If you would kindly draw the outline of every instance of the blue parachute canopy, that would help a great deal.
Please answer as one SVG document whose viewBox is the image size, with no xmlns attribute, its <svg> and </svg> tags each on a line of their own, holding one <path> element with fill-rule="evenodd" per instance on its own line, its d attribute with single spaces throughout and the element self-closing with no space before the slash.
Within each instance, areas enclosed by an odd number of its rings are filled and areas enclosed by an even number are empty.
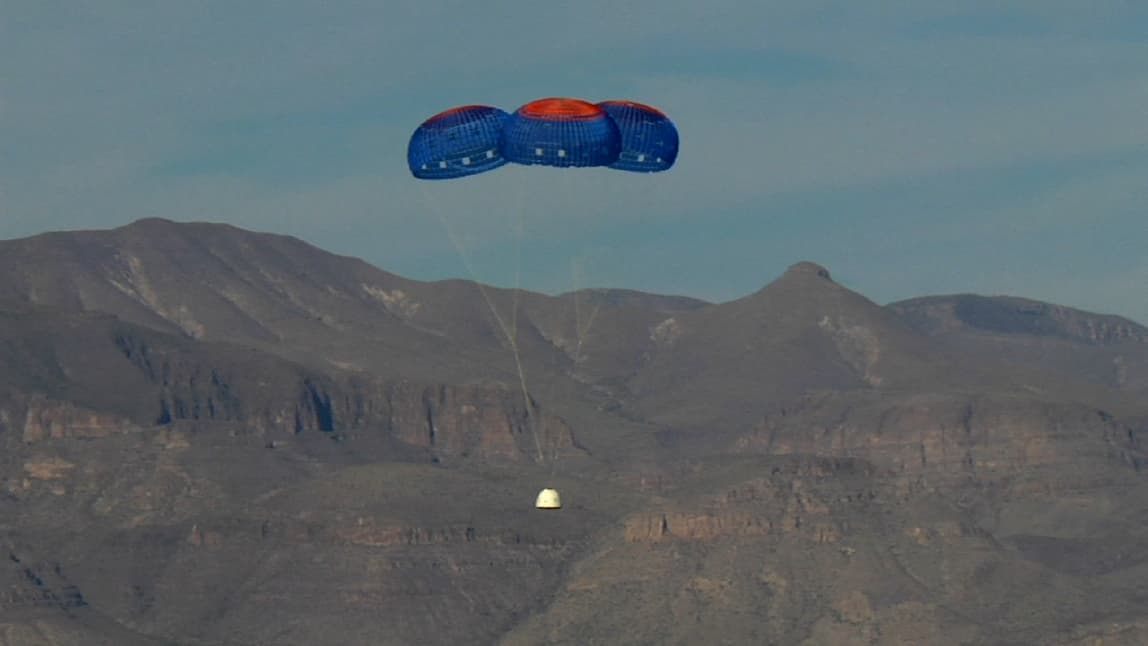
<svg viewBox="0 0 1148 646">
<path fill-rule="evenodd" d="M 408 146 L 408 164 L 413 176 L 422 179 L 452 179 L 480 173 L 495 169 L 507 163 L 498 147 L 503 127 L 508 117 L 507 113 L 497 108 L 478 105 L 468 105 L 447 110 L 428 119 L 413 133 Z"/>
<path fill-rule="evenodd" d="M 679 137 L 675 126 L 664 113 L 650 106 L 630 101 L 612 100 L 596 104 L 609 115 L 619 128 L 622 146 L 618 159 L 609 166 L 614 169 L 636 172 L 658 172 L 668 170 L 675 162 L 679 146 Z"/>
<path fill-rule="evenodd" d="M 503 129 L 500 151 L 507 161 L 528 165 L 544 165 L 560 167 L 581 167 L 608 166 L 617 161 L 621 148 L 621 139 L 618 127 L 603 109 L 585 101 L 567 98 L 546 98 L 528 103 L 509 116 Z"/>
</svg>

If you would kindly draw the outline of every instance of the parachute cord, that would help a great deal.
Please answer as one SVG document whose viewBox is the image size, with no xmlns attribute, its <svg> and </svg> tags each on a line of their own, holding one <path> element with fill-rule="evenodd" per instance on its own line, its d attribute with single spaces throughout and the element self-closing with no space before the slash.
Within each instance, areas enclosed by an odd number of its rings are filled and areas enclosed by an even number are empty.
<svg viewBox="0 0 1148 646">
<path fill-rule="evenodd" d="M 512 305 L 512 329 L 516 339 L 518 327 L 518 310 L 521 280 L 521 268 L 522 246 L 524 237 L 526 201 L 526 182 L 518 182 L 518 196 L 516 213 L 515 260 L 514 287 Z"/>
<path fill-rule="evenodd" d="M 585 340 L 589 335 L 590 330 L 600 310 L 600 304 L 596 304 L 587 321 L 585 326 L 579 329 L 577 345 L 580 354 L 581 348 Z"/>
<path fill-rule="evenodd" d="M 431 195 L 424 182 L 420 182 L 426 202 L 447 233 L 448 237 L 482 296 L 489 310 L 509 343 L 514 361 L 525 408 L 527 426 L 533 438 L 538 462 L 543 462 L 545 457 L 538 431 L 525 375 L 518 348 L 516 330 L 507 324 L 498 311 L 486 288 L 479 279 L 463 244 L 456 234 L 451 224 Z"/>
<path fill-rule="evenodd" d="M 522 365 L 516 343 L 512 342 L 511 347 L 518 375 L 525 408 L 527 425 L 531 432 L 535 445 L 538 462 L 543 462 L 545 458 L 541 441 L 539 437 L 538 429 L 540 425 L 533 410 L 533 405 L 529 394 L 524 371 Z"/>
<path fill-rule="evenodd" d="M 556 435 L 551 461 L 550 479 L 552 480 L 555 478 L 557 471 L 560 443 L 560 439 Z"/>
<path fill-rule="evenodd" d="M 543 462 L 545 458 L 540 430 L 545 430 L 542 424 L 534 412 L 525 374 L 518 349 L 517 339 L 521 272 L 521 261 L 525 224 L 526 196 L 526 182 L 519 182 L 516 228 L 515 251 L 515 278 L 512 302 L 512 327 L 513 339 L 511 343 L 511 347 L 519 377 L 527 419 L 535 445 L 538 462 Z"/>
<path fill-rule="evenodd" d="M 582 290 L 584 286 L 584 276 L 585 258 L 572 258 L 571 263 L 571 278 L 573 290 L 573 299 L 575 322 L 576 345 L 573 359 L 576 366 L 580 359 L 582 347 L 597 316 L 600 308 L 600 304 L 596 304 L 584 324 L 582 316 Z M 565 174 L 564 185 L 567 203 L 573 203 L 573 195 L 576 191 L 573 185 L 570 174 Z M 596 196 L 604 193 L 605 187 L 599 184 L 590 193 Z"/>
<path fill-rule="evenodd" d="M 581 264 L 572 264 L 571 270 L 573 281 L 573 299 L 575 314 L 576 345 L 573 359 L 576 367 L 580 359 L 582 348 L 592 326 L 600 310 L 600 304 L 595 304 L 584 324 L 581 313 L 582 287 Z"/>
<path fill-rule="evenodd" d="M 582 344 L 580 303 L 581 299 L 581 262 L 577 259 L 571 260 L 571 273 L 573 292 L 573 302 L 575 322 L 576 345 L 573 360 L 576 369 L 581 353 Z"/>
</svg>

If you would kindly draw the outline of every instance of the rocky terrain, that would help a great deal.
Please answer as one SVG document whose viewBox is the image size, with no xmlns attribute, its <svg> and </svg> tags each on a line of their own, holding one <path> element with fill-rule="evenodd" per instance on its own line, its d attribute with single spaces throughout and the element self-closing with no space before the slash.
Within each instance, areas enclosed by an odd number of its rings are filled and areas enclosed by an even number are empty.
<svg viewBox="0 0 1148 646">
<path fill-rule="evenodd" d="M 220 225 L 151 219 L 110 231 L 62 232 L 0 243 L 0 552 L 0 645 L 113 644 L 247 645 L 264 644 L 1148 644 L 1148 329 L 1125 319 L 1012 297 L 932 296 L 881 306 L 834 282 L 826 268 L 803 261 L 755 293 L 726 304 L 616 290 L 586 290 L 554 297 L 453 281 L 412 281 L 288 238 Z M 560 489 L 565 507 L 556 513 L 533 510 L 533 496 L 544 485 Z"/>
</svg>

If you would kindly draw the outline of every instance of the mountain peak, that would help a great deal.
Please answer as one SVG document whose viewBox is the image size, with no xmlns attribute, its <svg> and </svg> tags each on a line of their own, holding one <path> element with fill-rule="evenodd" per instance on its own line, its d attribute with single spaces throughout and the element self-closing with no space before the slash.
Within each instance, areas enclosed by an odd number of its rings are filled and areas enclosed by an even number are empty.
<svg viewBox="0 0 1148 646">
<path fill-rule="evenodd" d="M 789 266 L 785 272 L 787 275 L 800 274 L 811 274 L 832 282 L 830 271 L 823 266 L 810 261 L 801 261 Z"/>
<path fill-rule="evenodd" d="M 172 226 L 178 224 L 174 221 L 166 218 L 152 216 L 154 217 L 146 217 L 138 219 L 120 228 L 146 227 L 153 226 Z"/>
<path fill-rule="evenodd" d="M 111 230 L 123 234 L 134 235 L 141 234 L 148 235 L 161 234 L 179 237 L 211 235 L 242 236 L 250 235 L 263 236 L 274 235 L 243 229 L 223 222 L 195 221 L 177 221 L 159 217 L 145 217 L 134 221 Z"/>
</svg>

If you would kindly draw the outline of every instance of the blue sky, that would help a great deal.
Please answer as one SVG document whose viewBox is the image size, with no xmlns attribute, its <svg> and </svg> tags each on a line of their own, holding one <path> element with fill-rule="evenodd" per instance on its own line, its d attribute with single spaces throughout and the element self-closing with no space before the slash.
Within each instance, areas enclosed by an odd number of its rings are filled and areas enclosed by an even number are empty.
<svg viewBox="0 0 1148 646">
<path fill-rule="evenodd" d="M 474 277 L 489 283 L 555 292 L 586 286 L 615 286 L 725 301 L 755 291 L 800 259 L 824 263 L 839 281 L 881 303 L 920 295 L 962 292 L 1024 296 L 1148 321 L 1148 6 L 1132 1 L 1020 0 L 1013 2 L 841 1 L 482 2 L 274 1 L 8 0 L 0 11 L 0 239 L 52 230 L 114 227 L 144 217 L 221 222 L 294 236 L 412 278 Z M 459 182 L 418 182 L 405 169 L 409 132 L 427 116 L 457 104 L 484 103 L 510 109 L 543 96 L 629 98 L 662 107 L 679 126 L 683 146 L 677 167 L 661 175 L 509 168 Z"/>
</svg>

